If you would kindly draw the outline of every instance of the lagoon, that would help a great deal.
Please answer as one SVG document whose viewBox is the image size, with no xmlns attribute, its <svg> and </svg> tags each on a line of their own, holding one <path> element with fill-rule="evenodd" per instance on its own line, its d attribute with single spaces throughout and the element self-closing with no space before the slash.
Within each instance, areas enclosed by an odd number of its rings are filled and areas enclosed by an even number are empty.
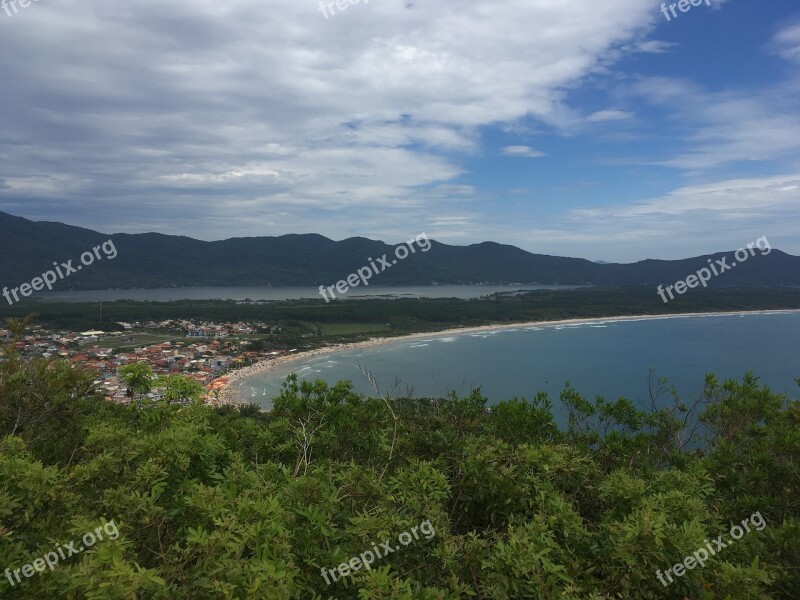
<svg viewBox="0 0 800 600">
<path fill-rule="evenodd" d="M 317 287 L 265 287 L 199 287 L 111 290 L 87 290 L 40 292 L 33 296 L 48 302 L 111 302 L 121 300 L 164 302 L 183 300 L 196 300 L 275 301 L 309 299 L 323 300 Z M 360 287 L 338 295 L 350 299 L 371 298 L 375 299 L 382 298 L 392 299 L 399 298 L 456 298 L 465 299 L 478 298 L 496 293 L 514 293 L 533 290 L 558 290 L 575 289 L 587 286 L 547 285 L 440 285 L 418 286 L 374 286 Z"/>
</svg>

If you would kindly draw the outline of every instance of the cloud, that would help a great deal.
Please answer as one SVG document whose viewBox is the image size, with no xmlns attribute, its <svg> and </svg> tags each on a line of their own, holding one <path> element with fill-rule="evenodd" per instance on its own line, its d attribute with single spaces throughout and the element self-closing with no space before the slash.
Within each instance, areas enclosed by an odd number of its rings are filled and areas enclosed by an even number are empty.
<svg viewBox="0 0 800 600">
<path fill-rule="evenodd" d="M 800 21 L 793 24 L 784 26 L 773 37 L 768 45 L 775 53 L 787 60 L 800 62 Z"/>
<path fill-rule="evenodd" d="M 753 91 L 749 89 L 729 89 L 721 91 L 707 91 L 687 80 L 663 77 L 643 78 L 630 87 L 629 93 L 652 104 L 668 117 L 671 124 L 680 123 L 680 129 L 669 128 L 673 136 L 672 142 L 682 142 L 683 148 L 669 158 L 651 161 L 655 164 L 700 172 L 738 163 L 764 163 L 795 158 L 800 150 L 800 81 L 792 80 Z"/>
<path fill-rule="evenodd" d="M 638 40 L 652 17 L 649 6 L 639 0 L 606 0 L 600 20 L 593 0 L 548 3 L 525 0 L 476 0 L 467 4 L 446 0 L 428 3 L 362 2 L 326 20 L 314 1 L 234 0 L 224 3 L 208 0 L 141 0 L 134 6 L 87 0 L 79 3 L 38 3 L 1 23 L 0 66 L 4 110 L 0 114 L 0 209 L 107 230 L 159 230 L 213 239 L 234 235 L 316 230 L 323 224 L 332 235 L 364 224 L 367 212 L 378 220 L 409 219 L 403 211 L 429 200 L 429 211 L 449 214 L 451 197 L 429 191 L 443 185 L 458 184 L 466 160 L 480 152 L 484 128 L 532 120 L 542 127 L 557 127 L 574 119 L 565 90 L 593 72 L 609 49 Z M 532 35 L 529 24 L 535 22 L 542 35 Z M 325 211 L 325 219 L 311 217 L 314 210 Z"/>
<path fill-rule="evenodd" d="M 670 42 L 658 40 L 647 40 L 624 46 L 622 48 L 623 52 L 658 54 L 666 53 L 678 45 L 674 42 Z"/>
<path fill-rule="evenodd" d="M 545 156 L 545 154 L 528 146 L 508 146 L 502 149 L 502 153 L 507 156 L 530 158 L 537 158 Z"/>
<path fill-rule="evenodd" d="M 800 213 L 795 209 L 800 203 L 800 172 L 770 177 L 730 179 L 677 188 L 659 197 L 623 204 L 570 209 L 566 214 L 537 219 L 515 242 L 535 251 L 557 254 L 568 254 L 621 262 L 631 261 L 629 246 L 635 245 L 638 258 L 675 259 L 720 251 L 735 250 L 765 234 L 778 249 L 800 255 L 796 232 L 800 226 Z"/>
<path fill-rule="evenodd" d="M 596 111 L 587 117 L 587 121 L 592 122 L 602 122 L 626 120 L 632 117 L 632 113 L 614 109 Z"/>
</svg>

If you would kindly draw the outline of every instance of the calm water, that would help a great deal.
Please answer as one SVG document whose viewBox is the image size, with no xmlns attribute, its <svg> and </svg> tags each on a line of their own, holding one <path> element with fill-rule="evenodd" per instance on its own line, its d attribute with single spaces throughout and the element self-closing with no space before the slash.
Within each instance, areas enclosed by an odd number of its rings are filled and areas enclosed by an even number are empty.
<svg viewBox="0 0 800 600">
<path fill-rule="evenodd" d="M 659 318 L 643 321 L 620 320 L 563 326 L 532 327 L 450 336 L 433 336 L 300 361 L 252 379 L 240 386 L 240 399 L 254 401 L 267 408 L 288 372 L 296 371 L 301 379 L 352 380 L 357 391 L 369 395 L 371 391 L 352 363 L 359 363 L 373 373 L 383 390 L 399 396 L 412 387 L 415 396 L 442 396 L 452 389 L 462 395 L 479 386 L 492 403 L 517 396 L 529 398 L 539 391 L 548 392 L 555 405 L 566 380 L 588 398 L 600 394 L 611 400 L 622 396 L 648 404 L 648 368 L 654 367 L 658 376 L 666 376 L 686 400 L 702 390 L 705 372 L 713 372 L 721 378 L 740 378 L 750 369 L 775 391 L 790 393 L 796 399 L 800 393 L 794 379 L 800 377 L 800 311 L 780 313 L 701 317 Z"/>
<path fill-rule="evenodd" d="M 268 300 L 321 299 L 318 287 L 198 287 L 194 288 L 174 288 L 118 290 L 57 291 L 34 294 L 45 301 L 62 302 L 90 302 L 126 300 L 165 302 L 179 300 L 210 300 L 214 299 L 237 300 Z M 365 288 L 360 286 L 344 296 L 355 299 L 360 297 L 459 298 L 463 299 L 476 298 L 498 292 L 512 292 L 543 289 L 575 289 L 582 286 L 568 286 L 528 285 L 524 286 L 502 285 L 497 286 L 487 285 L 443 286 L 372 286 Z"/>
</svg>

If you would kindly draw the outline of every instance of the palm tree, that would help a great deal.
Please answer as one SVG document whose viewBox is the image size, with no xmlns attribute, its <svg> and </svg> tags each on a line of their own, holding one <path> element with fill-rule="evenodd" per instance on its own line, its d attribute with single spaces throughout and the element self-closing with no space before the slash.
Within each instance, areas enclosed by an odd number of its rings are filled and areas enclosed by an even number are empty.
<svg viewBox="0 0 800 600">
<path fill-rule="evenodd" d="M 154 375 L 149 363 L 145 361 L 122 366 L 119 370 L 119 376 L 125 384 L 127 388 L 126 394 L 132 398 L 135 394 L 143 395 L 149 392 L 152 388 Z"/>
</svg>

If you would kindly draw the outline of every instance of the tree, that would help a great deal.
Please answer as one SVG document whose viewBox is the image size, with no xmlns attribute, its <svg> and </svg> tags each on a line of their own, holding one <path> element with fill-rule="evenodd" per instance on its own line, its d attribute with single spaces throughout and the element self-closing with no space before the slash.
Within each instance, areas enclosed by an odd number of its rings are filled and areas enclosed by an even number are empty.
<svg viewBox="0 0 800 600">
<path fill-rule="evenodd" d="M 91 375 L 64 361 L 24 360 L 11 343 L 0 361 L 0 566 L 0 598 L 153 599 L 312 598 L 434 600 L 453 598 L 572 600 L 600 599 L 779 600 L 800 598 L 800 477 L 800 402 L 773 393 L 749 374 L 740 382 L 707 378 L 701 404 L 704 442 L 697 453 L 677 428 L 694 428 L 683 410 L 644 409 L 625 400 L 586 399 L 569 386 L 563 395 L 562 427 L 558 427 L 547 396 L 494 404 L 489 414 L 479 389 L 467 397 L 388 400 L 373 379 L 377 399 L 357 395 L 348 381 L 332 385 L 289 377 L 268 416 L 253 407 L 213 409 L 198 403 L 182 408 L 163 402 L 140 407 L 80 397 Z M 183 376 L 148 378 L 147 365 L 130 365 L 128 376 L 165 389 L 167 400 L 193 398 L 201 386 Z M 82 547 L 35 577 L 26 576 L 23 566 L 73 545 Z M 80 544 L 94 533 L 107 533 L 91 549 Z M 113 520 L 119 537 L 96 525 Z M 710 550 L 714 539 L 727 543 L 720 554 Z"/>
<path fill-rule="evenodd" d="M 120 377 L 127 387 L 127 394 L 130 398 L 137 394 L 143 395 L 149 392 L 152 388 L 154 376 L 153 372 L 150 366 L 147 362 L 142 361 L 120 367 L 119 372 Z"/>
<path fill-rule="evenodd" d="M 155 378 L 154 386 L 163 390 L 163 399 L 170 403 L 174 401 L 182 401 L 186 400 L 199 401 L 205 392 L 204 387 L 196 379 L 181 375 L 171 375 Z"/>
<path fill-rule="evenodd" d="M 76 418 L 81 414 L 90 411 L 100 397 L 93 382 L 94 378 L 90 373 L 65 361 L 40 358 L 29 360 L 20 355 L 17 349 L 33 316 L 29 315 L 25 320 L 8 319 L 7 323 L 12 335 L 11 341 L 0 350 L 0 437 L 5 435 L 20 436 L 28 443 L 35 444 L 37 457 L 47 462 L 66 461 L 69 457 L 62 454 L 66 447 L 69 454 L 79 445 L 82 434 Z"/>
</svg>

